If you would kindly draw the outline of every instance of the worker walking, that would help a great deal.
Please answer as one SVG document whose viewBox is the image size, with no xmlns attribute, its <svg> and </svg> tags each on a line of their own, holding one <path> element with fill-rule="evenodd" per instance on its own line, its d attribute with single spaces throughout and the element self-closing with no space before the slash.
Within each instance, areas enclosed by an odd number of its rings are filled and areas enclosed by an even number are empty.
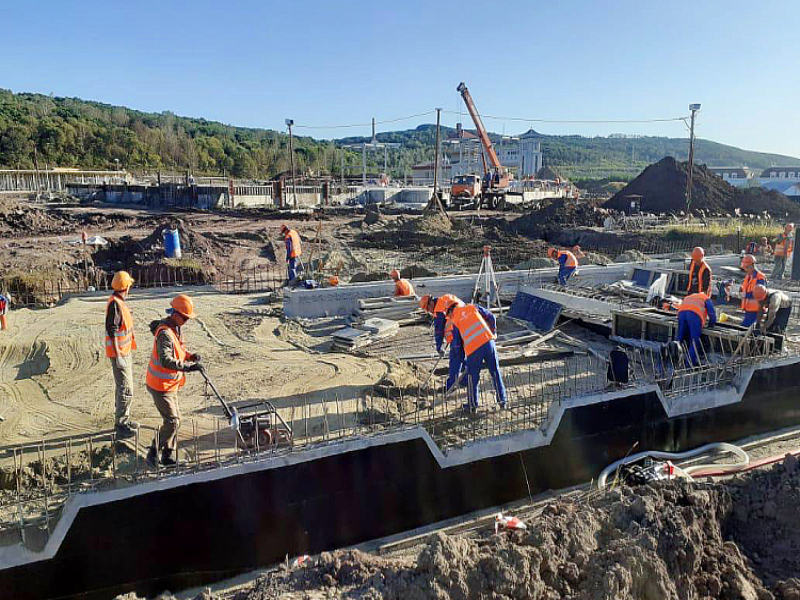
<svg viewBox="0 0 800 600">
<path fill-rule="evenodd" d="M 478 405 L 478 387 L 481 369 L 486 366 L 492 377 L 496 393 L 497 400 L 501 408 L 505 408 L 507 396 L 500 369 L 495 341 L 496 321 L 491 312 L 474 304 L 462 305 L 451 303 L 446 312 L 448 321 L 452 323 L 453 340 L 464 348 L 468 381 L 468 403 L 463 407 L 471 412 L 476 412 Z"/>
<path fill-rule="evenodd" d="M 794 223 L 787 223 L 784 228 L 784 232 L 779 235 L 775 240 L 773 255 L 774 257 L 774 266 L 770 277 L 775 280 L 779 280 L 783 278 L 787 260 L 789 256 L 792 256 L 793 251 L 794 237 L 793 233 L 794 229 Z"/>
<path fill-rule="evenodd" d="M 284 237 L 286 248 L 286 254 L 288 277 L 288 283 L 297 278 L 297 270 L 298 260 L 302 253 L 301 243 L 299 235 L 294 229 L 291 229 L 284 223 L 281 228 L 281 232 Z"/>
<path fill-rule="evenodd" d="M 0 293 L 0 330 L 8 330 L 8 325 L 7 314 L 10 307 L 10 297 L 4 293 Z"/>
<path fill-rule="evenodd" d="M 114 276 L 111 284 L 113 292 L 107 300 L 105 326 L 105 352 L 110 361 L 115 383 L 115 431 L 118 438 L 127 439 L 135 436 L 138 424 L 130 420 L 130 410 L 133 397 L 133 376 L 132 353 L 137 347 L 132 317 L 126 301 L 134 280 L 127 271 L 118 271 Z"/>
<path fill-rule="evenodd" d="M 414 288 L 409 280 L 401 278 L 399 270 L 393 269 L 390 273 L 391 278 L 395 283 L 394 297 L 402 297 L 415 296 Z"/>
<path fill-rule="evenodd" d="M 741 325 L 747 327 L 756 323 L 761 307 L 759 302 L 755 299 L 754 294 L 755 286 L 760 285 L 766 287 L 767 281 L 765 275 L 756 268 L 756 258 L 752 255 L 748 254 L 743 257 L 740 268 L 744 270 L 746 275 L 740 289 L 741 293 L 741 309 L 745 311 L 745 315 Z"/>
<path fill-rule="evenodd" d="M 699 363 L 696 350 L 702 342 L 701 338 L 702 330 L 706 325 L 712 326 L 716 325 L 716 313 L 712 302 L 707 294 L 700 292 L 685 296 L 678 309 L 678 328 L 675 340 L 680 343 L 688 343 L 688 352 L 692 365 L 696 367 Z"/>
<path fill-rule="evenodd" d="M 200 355 L 191 353 L 186 350 L 181 328 L 187 321 L 195 317 L 193 302 L 188 296 L 182 294 L 173 298 L 167 319 L 151 322 L 150 328 L 155 338 L 147 373 L 146 386 L 153 399 L 155 405 L 162 417 L 162 425 L 148 452 L 147 461 L 154 468 L 158 462 L 158 451 L 161 450 L 161 465 L 172 466 L 176 464 L 177 436 L 181 417 L 177 399 L 177 393 L 180 387 L 185 386 L 185 372 L 201 371 Z"/>
<path fill-rule="evenodd" d="M 761 285 L 757 285 L 753 293 L 754 297 L 761 305 L 757 320 L 757 328 L 768 333 L 776 333 L 783 334 L 788 324 L 792 308 L 792 302 L 790 297 L 785 293 L 779 290 L 773 289 L 768 289 Z M 766 317 L 762 328 L 761 323 L 765 316 Z"/>
<path fill-rule="evenodd" d="M 436 350 L 440 357 L 444 354 L 443 345 L 446 340 L 449 345 L 449 369 L 445 389 L 450 390 L 460 377 L 465 365 L 465 358 L 461 338 L 456 339 L 452 331 L 453 325 L 446 317 L 447 310 L 452 305 L 464 307 L 464 303 L 458 298 L 451 294 L 445 294 L 438 298 L 427 295 L 420 300 L 419 305 L 422 309 L 434 316 L 434 331 Z"/>
<path fill-rule="evenodd" d="M 689 272 L 688 282 L 686 290 L 687 295 L 702 292 L 709 296 L 711 295 L 711 287 L 712 273 L 711 269 L 705 260 L 704 248 L 698 246 L 693 249 L 691 262 Z"/>
<path fill-rule="evenodd" d="M 566 286 L 569 279 L 574 273 L 578 265 L 578 261 L 576 257 L 571 251 L 561 250 L 552 247 L 549 248 L 547 253 L 550 258 L 555 260 L 559 263 L 558 280 L 560 285 Z"/>
</svg>

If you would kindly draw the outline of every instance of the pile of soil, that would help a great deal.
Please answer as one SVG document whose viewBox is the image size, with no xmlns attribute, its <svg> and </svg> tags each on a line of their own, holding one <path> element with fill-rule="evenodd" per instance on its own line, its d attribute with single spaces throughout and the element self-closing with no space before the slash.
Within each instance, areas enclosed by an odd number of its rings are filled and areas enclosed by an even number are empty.
<svg viewBox="0 0 800 600">
<path fill-rule="evenodd" d="M 551 200 L 538 209 L 526 213 L 509 224 L 511 230 L 530 237 L 548 239 L 548 230 L 561 230 L 565 228 L 602 226 L 604 220 L 609 214 L 608 210 L 598 207 L 594 201 L 578 200 L 570 198 L 561 198 Z"/>
<path fill-rule="evenodd" d="M 140 220 L 119 213 L 107 212 L 77 212 L 44 206 L 33 205 L 13 198 L 0 199 L 0 232 L 5 237 L 22 237 L 52 235 L 72 235 L 79 237 L 81 229 L 93 232 L 110 229 L 122 223 L 130 225 Z"/>
<path fill-rule="evenodd" d="M 387 559 L 353 550 L 322 554 L 308 566 L 296 569 L 282 568 L 235 596 L 236 600 L 264 600 L 315 592 L 315 597 L 435 600 L 483 598 L 528 598 L 588 600 L 676 600 L 680 598 L 716 598 L 750 600 L 795 600 L 800 595 L 800 511 L 800 468 L 796 459 L 728 484 L 691 483 L 681 480 L 618 489 L 576 500 L 558 499 L 544 508 L 541 514 L 527 521 L 527 531 L 487 533 L 477 538 L 457 538 L 438 533 L 430 537 L 417 559 Z"/>
<path fill-rule="evenodd" d="M 746 214 L 760 214 L 766 212 L 776 218 L 800 219 L 800 208 L 781 193 L 757 188 L 737 189 L 711 172 L 703 165 L 695 165 L 693 175 L 691 212 L 708 215 L 731 215 L 737 209 Z M 657 214 L 668 213 L 678 213 L 685 210 L 685 194 L 688 178 L 688 162 L 678 162 L 672 157 L 666 157 L 659 162 L 649 166 L 634 180 L 604 204 L 606 208 L 626 211 L 630 209 L 630 196 L 641 196 L 641 210 Z"/>
</svg>

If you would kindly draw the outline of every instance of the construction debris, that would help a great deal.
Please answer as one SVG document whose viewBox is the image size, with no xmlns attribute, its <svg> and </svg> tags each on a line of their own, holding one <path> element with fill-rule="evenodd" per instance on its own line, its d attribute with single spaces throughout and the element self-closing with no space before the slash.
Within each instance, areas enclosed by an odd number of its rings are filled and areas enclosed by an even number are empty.
<svg viewBox="0 0 800 600">
<path fill-rule="evenodd" d="M 338 331 L 333 334 L 333 349 L 343 351 L 349 351 L 366 346 L 376 341 L 392 337 L 399 331 L 399 322 L 381 318 L 372 317 L 367 319 L 357 327 L 349 327 Z"/>
</svg>

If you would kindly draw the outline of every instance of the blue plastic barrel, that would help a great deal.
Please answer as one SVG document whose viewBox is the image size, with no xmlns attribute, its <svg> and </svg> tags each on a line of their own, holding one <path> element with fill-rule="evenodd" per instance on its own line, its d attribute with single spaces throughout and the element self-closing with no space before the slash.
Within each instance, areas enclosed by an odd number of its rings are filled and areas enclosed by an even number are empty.
<svg viewBox="0 0 800 600">
<path fill-rule="evenodd" d="M 164 229 L 164 238 L 165 256 L 168 258 L 181 258 L 181 249 L 179 233 L 178 229 Z"/>
</svg>

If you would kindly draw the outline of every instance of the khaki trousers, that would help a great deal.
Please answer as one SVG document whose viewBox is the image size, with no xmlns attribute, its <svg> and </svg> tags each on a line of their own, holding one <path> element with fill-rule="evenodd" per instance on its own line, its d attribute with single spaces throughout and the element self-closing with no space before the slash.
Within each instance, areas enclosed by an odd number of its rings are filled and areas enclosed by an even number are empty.
<svg viewBox="0 0 800 600">
<path fill-rule="evenodd" d="M 177 435 L 180 424 L 181 417 L 177 399 L 177 391 L 161 392 L 153 390 L 148 386 L 147 388 L 153 399 L 155 405 L 162 417 L 163 422 L 158 435 L 158 449 L 175 451 L 177 444 Z M 155 447 L 155 439 L 153 444 Z"/>
<path fill-rule="evenodd" d="M 133 398 L 133 378 L 132 359 L 131 355 L 124 357 L 125 363 L 125 367 L 121 368 L 117 366 L 115 358 L 110 358 L 115 384 L 115 425 L 126 425 L 130 420 L 130 409 Z"/>
</svg>

